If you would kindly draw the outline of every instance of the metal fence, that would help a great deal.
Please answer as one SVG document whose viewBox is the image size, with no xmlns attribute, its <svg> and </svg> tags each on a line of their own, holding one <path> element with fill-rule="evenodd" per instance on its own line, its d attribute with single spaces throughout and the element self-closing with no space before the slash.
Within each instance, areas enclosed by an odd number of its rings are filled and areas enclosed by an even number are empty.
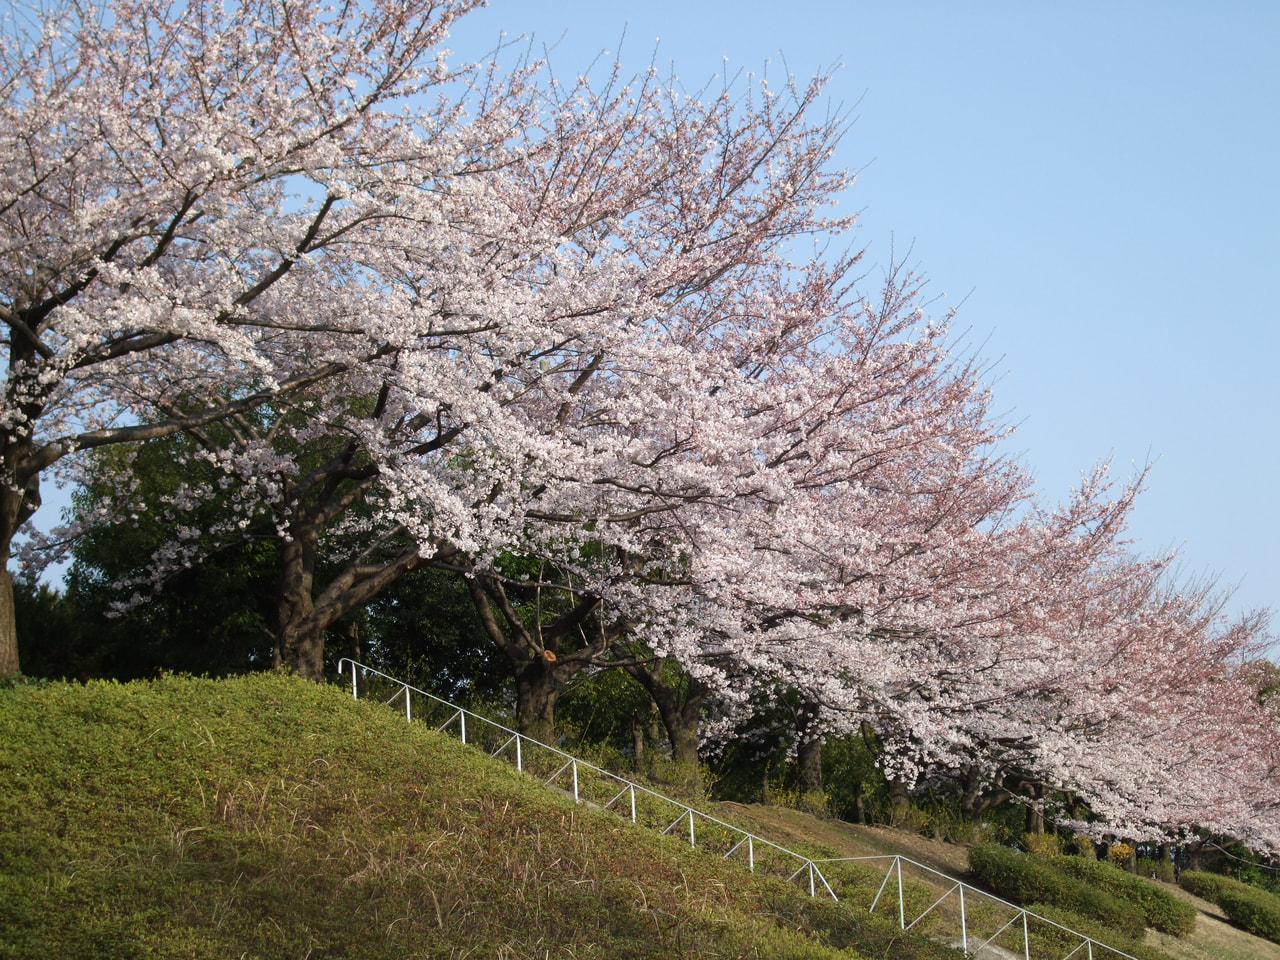
<svg viewBox="0 0 1280 960">
<path fill-rule="evenodd" d="M 897 925 L 984 958 L 1035 960 L 1136 960 L 1132 956 L 902 856 L 819 859 L 807 857 L 588 762 L 362 664 L 343 657 L 338 666 L 340 676 L 350 672 L 352 697 L 374 699 L 404 711 L 405 718 L 456 733 L 463 742 L 511 763 L 518 769 L 582 803 L 615 813 L 635 823 L 686 839 L 691 847 L 741 861 L 750 872 L 775 875 L 800 884 L 810 896 L 821 896 L 874 912 L 896 905 Z"/>
</svg>

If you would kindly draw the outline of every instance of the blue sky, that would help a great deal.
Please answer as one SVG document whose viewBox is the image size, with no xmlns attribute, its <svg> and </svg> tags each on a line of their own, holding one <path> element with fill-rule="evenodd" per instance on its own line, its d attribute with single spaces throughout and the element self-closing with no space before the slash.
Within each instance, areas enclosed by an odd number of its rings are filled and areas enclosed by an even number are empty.
<svg viewBox="0 0 1280 960">
<path fill-rule="evenodd" d="M 964 301 L 957 322 L 993 364 L 997 409 L 1018 426 L 1011 448 L 1036 475 L 1045 496 L 1058 501 L 1092 464 L 1109 456 L 1121 478 L 1151 458 L 1155 465 L 1130 529 L 1142 553 L 1180 546 L 1186 574 L 1216 574 L 1223 585 L 1239 585 L 1230 608 L 1280 607 L 1280 379 L 1274 372 L 1280 348 L 1280 315 L 1275 294 L 1280 250 L 1280 3 L 996 3 L 728 2 L 704 0 L 590 3 L 573 0 L 496 0 L 456 29 L 452 46 L 462 56 L 489 49 L 502 31 L 551 45 L 557 73 L 577 73 L 606 49 L 628 68 L 642 71 L 655 48 L 692 90 L 728 68 L 807 76 L 838 63 L 829 96 L 854 116 L 837 162 L 861 172 L 843 205 L 863 212 L 855 243 L 868 246 L 869 263 L 911 246 L 941 310 Z"/>
</svg>

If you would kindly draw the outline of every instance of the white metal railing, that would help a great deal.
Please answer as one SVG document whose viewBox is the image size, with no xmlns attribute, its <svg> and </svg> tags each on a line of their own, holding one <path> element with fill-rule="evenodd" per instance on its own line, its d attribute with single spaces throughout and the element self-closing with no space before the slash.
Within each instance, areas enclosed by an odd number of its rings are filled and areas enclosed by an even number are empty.
<svg viewBox="0 0 1280 960">
<path fill-rule="evenodd" d="M 899 927 L 906 932 L 930 916 L 939 917 L 954 895 L 960 939 L 952 944 L 970 955 L 993 954 L 1031 960 L 1032 924 L 1041 924 L 1079 942 L 1068 942 L 1069 952 L 1051 960 L 1095 959 L 1095 947 L 1107 958 L 1112 956 L 1132 960 L 1132 956 L 908 858 L 896 855 L 819 859 L 809 858 L 560 750 L 351 659 L 343 657 L 338 664 L 339 676 L 349 667 L 353 698 L 361 697 L 361 678 L 385 681 L 382 691 L 393 690 L 385 702 L 389 706 L 402 697 L 406 720 L 430 722 L 445 717 L 436 727 L 441 732 L 455 726 L 462 742 L 487 749 L 491 756 L 512 761 L 517 769 L 571 795 L 576 802 L 586 802 L 672 836 L 686 824 L 689 846 L 715 849 L 726 860 L 743 850 L 748 870 L 775 873 L 791 881 L 799 879 L 811 897 L 821 894 L 841 901 L 819 864 L 866 864 L 890 861 L 868 910 L 874 913 L 895 874 Z M 1021 930 L 1020 951 L 1012 951 L 995 942 L 1007 932 Z M 940 888 L 944 891 L 922 910 L 908 909 L 908 900 L 935 896 Z M 912 879 L 904 887 L 903 864 L 913 869 Z M 555 782 L 568 772 L 570 785 L 560 788 Z M 1005 911 L 1013 915 L 996 927 Z M 975 900 L 984 908 L 975 910 Z"/>
<path fill-rule="evenodd" d="M 1128 954 L 994 895 L 969 885 L 935 869 L 899 855 L 816 859 L 815 864 L 890 862 L 868 910 L 874 912 L 891 880 L 896 877 L 898 920 L 901 929 L 910 930 L 954 896 L 957 902 L 960 939 L 957 944 L 966 954 L 978 955 L 991 946 L 1010 954 L 1007 948 L 998 948 L 995 942 L 1008 930 L 1021 931 L 1021 955 L 1027 960 L 1032 960 L 1031 933 L 1034 924 L 1041 924 L 1077 942 L 1065 945 L 1071 949 L 1056 960 L 1067 960 L 1078 955 L 1093 960 L 1095 947 L 1106 956 L 1137 960 Z M 902 869 L 904 864 L 908 865 L 926 881 L 924 886 L 943 890 L 942 894 L 918 912 L 912 909 L 909 923 Z M 1012 912 L 1008 919 L 985 936 L 973 936 L 970 927 L 974 898 L 981 903 Z"/>
</svg>

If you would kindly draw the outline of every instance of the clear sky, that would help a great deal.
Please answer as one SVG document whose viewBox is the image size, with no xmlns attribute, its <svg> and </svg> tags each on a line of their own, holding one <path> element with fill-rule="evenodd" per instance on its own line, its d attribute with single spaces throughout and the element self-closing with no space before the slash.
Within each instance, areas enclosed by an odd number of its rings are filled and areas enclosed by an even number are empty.
<svg viewBox="0 0 1280 960">
<path fill-rule="evenodd" d="M 1142 553 L 1180 547 L 1186 574 L 1216 574 L 1224 586 L 1238 586 L 1230 608 L 1280 607 L 1280 375 L 1280 316 L 1274 287 L 1280 275 L 1280 4 L 1272 2 L 1005 3 L 703 0 L 604 3 L 569 0 L 494 0 L 455 31 L 452 47 L 468 57 L 491 47 L 502 31 L 551 45 L 557 73 L 579 73 L 602 49 L 636 72 L 648 66 L 657 37 L 659 62 L 671 61 L 691 91 L 727 68 L 807 76 L 838 63 L 829 98 L 854 116 L 837 162 L 861 172 L 843 205 L 862 211 L 856 241 L 876 264 L 910 246 L 942 308 L 963 302 L 957 322 L 995 365 L 996 408 L 1018 427 L 1011 448 L 1035 474 L 1046 497 L 1060 501 L 1082 472 L 1106 457 L 1122 479 L 1150 458 L 1155 465 L 1130 529 Z"/>
</svg>

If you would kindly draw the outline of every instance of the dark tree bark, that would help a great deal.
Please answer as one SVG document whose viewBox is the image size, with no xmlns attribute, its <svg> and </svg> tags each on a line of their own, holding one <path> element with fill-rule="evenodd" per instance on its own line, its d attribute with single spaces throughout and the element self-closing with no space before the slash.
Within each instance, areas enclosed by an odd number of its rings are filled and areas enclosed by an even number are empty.
<svg viewBox="0 0 1280 960">
<path fill-rule="evenodd" d="M 569 681 L 588 666 L 614 665 L 607 656 L 617 628 L 601 628 L 590 641 L 581 627 L 598 613 L 602 603 L 595 597 L 582 597 L 550 624 L 531 631 L 513 605 L 501 580 L 493 575 L 473 572 L 466 577 L 467 586 L 482 626 L 490 639 L 509 662 L 516 683 L 517 703 L 517 724 L 520 732 L 537 741 L 550 744 L 554 737 L 556 703 Z M 583 645 L 571 651 L 565 648 L 565 640 L 575 633 L 583 639 Z"/>
<path fill-rule="evenodd" d="M 962 793 L 960 799 L 960 810 L 969 821 L 976 824 L 980 821 L 983 815 L 998 806 L 1011 795 L 1001 785 L 990 783 L 983 775 L 980 767 L 976 764 L 971 764 L 962 769 Z"/>
<path fill-rule="evenodd" d="M 681 766 L 696 769 L 698 763 L 699 723 L 701 707 L 712 691 L 710 687 L 694 677 L 686 675 L 685 683 L 675 685 L 669 684 L 662 678 L 662 661 L 652 663 L 634 662 L 625 665 L 625 669 L 649 692 L 670 740 L 673 759 Z"/>
<path fill-rule="evenodd" d="M 819 728 L 819 706 L 807 701 L 801 708 L 798 719 L 797 766 L 799 790 L 803 793 L 824 793 L 822 766 L 823 737 Z"/>
<path fill-rule="evenodd" d="M 910 790 L 905 781 L 894 779 L 888 779 L 887 783 L 890 800 L 890 824 L 894 826 L 900 826 L 907 822 L 910 812 Z"/>
</svg>

